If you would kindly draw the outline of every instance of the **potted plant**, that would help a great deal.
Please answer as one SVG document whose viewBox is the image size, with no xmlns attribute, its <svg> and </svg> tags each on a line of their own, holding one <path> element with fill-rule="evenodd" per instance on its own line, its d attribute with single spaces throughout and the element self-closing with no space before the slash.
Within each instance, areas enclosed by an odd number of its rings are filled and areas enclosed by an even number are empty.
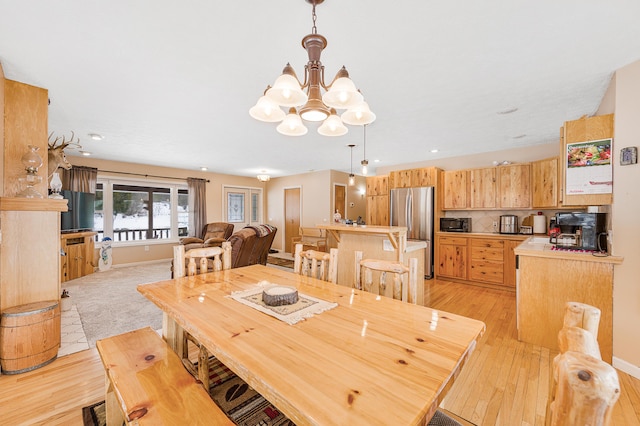
<svg viewBox="0 0 640 426">
<path fill-rule="evenodd" d="M 72 305 L 72 301 L 69 292 L 65 289 L 63 289 L 61 296 L 61 309 L 62 311 L 66 311 L 70 310 Z"/>
</svg>

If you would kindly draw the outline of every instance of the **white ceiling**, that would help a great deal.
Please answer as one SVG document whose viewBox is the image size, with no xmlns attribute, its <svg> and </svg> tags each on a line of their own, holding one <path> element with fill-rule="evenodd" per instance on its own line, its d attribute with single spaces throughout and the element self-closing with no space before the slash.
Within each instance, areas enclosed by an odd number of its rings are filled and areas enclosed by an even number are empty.
<svg viewBox="0 0 640 426">
<path fill-rule="evenodd" d="M 311 32 L 311 6 L 304 0 L 237 1 L 201 0 L 109 0 L 0 0 L 0 59 L 6 78 L 46 88 L 50 96 L 49 129 L 57 135 L 79 134 L 82 147 L 96 158 L 192 169 L 204 166 L 215 172 L 250 176 L 265 170 L 274 177 L 327 169 L 350 171 L 349 144 L 354 144 L 354 172 L 362 157 L 363 128 L 351 126 L 348 135 L 336 138 L 319 136 L 313 123 L 305 137 L 286 137 L 276 132 L 275 124 L 256 121 L 247 112 L 288 61 L 301 77 L 308 57 L 300 43 L 303 36 Z M 557 140 L 561 123 L 595 112 L 615 70 L 640 58 L 640 2 L 634 0 L 442 1 L 327 0 L 317 7 L 317 29 L 329 42 L 321 58 L 329 80 L 344 64 L 378 119 L 367 127 L 367 156 L 371 164 L 385 166 L 552 142 Z M 106 138 L 100 142 L 92 141 L 87 134 L 97 132 Z M 516 107 L 516 113 L 499 114 Z"/>
</svg>

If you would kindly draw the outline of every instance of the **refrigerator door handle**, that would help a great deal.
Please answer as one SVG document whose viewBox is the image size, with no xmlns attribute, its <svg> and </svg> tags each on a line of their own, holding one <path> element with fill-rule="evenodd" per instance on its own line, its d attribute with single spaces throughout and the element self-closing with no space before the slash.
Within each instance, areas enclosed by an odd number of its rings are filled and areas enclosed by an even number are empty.
<svg viewBox="0 0 640 426">
<path fill-rule="evenodd" d="M 413 193 L 411 189 L 408 189 L 406 200 L 406 222 L 408 230 L 409 235 L 410 234 L 412 230 L 412 218 L 413 214 L 412 210 L 413 200 Z"/>
</svg>

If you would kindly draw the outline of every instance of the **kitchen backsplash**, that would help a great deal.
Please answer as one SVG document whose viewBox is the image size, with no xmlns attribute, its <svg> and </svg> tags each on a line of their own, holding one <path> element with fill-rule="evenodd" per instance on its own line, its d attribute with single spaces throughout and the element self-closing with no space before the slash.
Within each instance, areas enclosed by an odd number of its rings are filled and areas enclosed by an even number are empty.
<svg viewBox="0 0 640 426">
<path fill-rule="evenodd" d="M 560 210 L 543 210 L 520 211 L 491 211 L 466 210 L 462 211 L 446 211 L 443 217 L 467 217 L 471 218 L 471 228 L 472 232 L 483 233 L 498 233 L 499 229 L 500 216 L 503 215 L 509 214 L 518 216 L 518 224 L 521 225 L 524 218 L 528 216 L 537 214 L 540 211 L 546 216 L 547 229 L 548 228 L 549 220 Z M 576 211 L 582 211 L 582 209 L 576 209 Z M 494 222 L 496 225 L 494 228 Z"/>
</svg>

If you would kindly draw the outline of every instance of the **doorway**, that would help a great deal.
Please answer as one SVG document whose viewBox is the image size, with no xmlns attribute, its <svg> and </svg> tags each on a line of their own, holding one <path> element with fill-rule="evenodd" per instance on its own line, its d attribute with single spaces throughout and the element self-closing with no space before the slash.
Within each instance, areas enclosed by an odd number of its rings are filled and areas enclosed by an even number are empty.
<svg viewBox="0 0 640 426">
<path fill-rule="evenodd" d="M 297 188 L 286 188 L 284 197 L 285 201 L 284 214 L 285 218 L 284 243 L 284 251 L 288 253 L 293 253 L 292 239 L 299 236 L 301 204 L 301 190 L 298 186 Z"/>
<path fill-rule="evenodd" d="M 342 219 L 346 219 L 346 186 L 343 184 L 334 183 L 334 210 L 332 213 L 338 212 L 341 216 Z"/>
<path fill-rule="evenodd" d="M 258 188 L 238 187 L 229 187 L 225 186 L 223 189 L 223 203 L 224 207 L 223 216 L 223 220 L 234 225 L 234 232 L 251 225 L 260 225 L 263 221 L 263 214 L 262 189 Z"/>
</svg>

